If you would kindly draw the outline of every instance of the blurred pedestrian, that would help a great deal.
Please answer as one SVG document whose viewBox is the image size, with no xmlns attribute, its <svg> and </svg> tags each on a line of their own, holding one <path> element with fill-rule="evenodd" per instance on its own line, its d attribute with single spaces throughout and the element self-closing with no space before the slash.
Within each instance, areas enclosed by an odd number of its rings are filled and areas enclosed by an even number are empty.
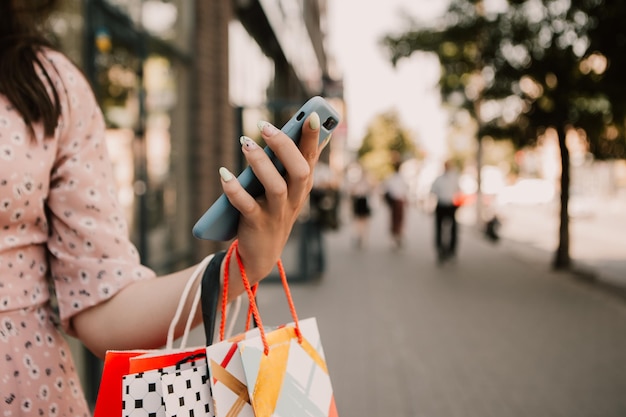
<svg viewBox="0 0 626 417">
<path fill-rule="evenodd" d="M 401 161 L 394 161 L 393 166 L 394 173 L 384 181 L 383 186 L 384 193 L 383 196 L 390 210 L 390 232 L 395 248 L 401 248 L 404 243 L 405 213 L 408 199 L 408 185 L 400 171 Z"/>
<path fill-rule="evenodd" d="M 319 274 L 325 270 L 326 262 L 326 250 L 324 236 L 324 232 L 330 230 L 335 230 L 339 228 L 338 204 L 339 197 L 338 184 L 337 179 L 332 169 L 327 163 L 320 161 L 315 170 L 313 180 L 313 184 L 309 198 L 309 220 L 304 224 L 305 230 L 308 259 L 315 264 L 310 265 L 308 273 Z"/>
<path fill-rule="evenodd" d="M 460 192 L 459 179 L 458 175 L 453 166 L 453 162 L 449 160 L 444 163 L 444 172 L 436 178 L 431 187 L 431 193 L 436 197 L 435 220 L 435 243 L 438 261 L 442 262 L 455 257 L 456 253 L 458 236 L 458 230 L 456 218 L 456 212 L 459 205 Z"/>
<path fill-rule="evenodd" d="M 351 171 L 348 180 L 348 191 L 351 199 L 351 203 L 354 232 L 354 246 L 359 249 L 365 247 L 368 241 L 369 227 L 369 223 L 372 212 L 371 205 L 370 196 L 373 186 L 373 182 L 368 172 L 359 164 L 358 166 Z"/>
</svg>

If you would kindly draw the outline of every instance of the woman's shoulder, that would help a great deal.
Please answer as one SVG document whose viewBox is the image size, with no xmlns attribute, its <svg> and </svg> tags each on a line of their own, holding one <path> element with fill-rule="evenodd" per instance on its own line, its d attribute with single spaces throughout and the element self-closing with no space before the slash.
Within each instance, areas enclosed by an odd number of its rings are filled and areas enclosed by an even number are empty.
<svg viewBox="0 0 626 417">
<path fill-rule="evenodd" d="M 48 62 L 54 65 L 69 66 L 76 67 L 76 65 L 71 61 L 67 55 L 60 51 L 49 47 L 45 47 L 40 50 L 40 55 Z"/>
<path fill-rule="evenodd" d="M 60 80 L 66 88 L 75 84 L 86 82 L 86 79 L 79 68 L 67 55 L 60 51 L 50 48 L 43 48 L 40 52 L 44 66 L 48 76 L 53 80 Z"/>
<path fill-rule="evenodd" d="M 51 48 L 46 48 L 41 50 L 41 60 L 46 73 L 60 97 L 62 102 L 67 100 L 70 109 L 76 109 L 80 106 L 88 105 L 92 107 L 96 104 L 93 95 L 91 85 L 81 69 L 64 53 Z M 93 102 L 93 105 L 88 104 Z"/>
</svg>

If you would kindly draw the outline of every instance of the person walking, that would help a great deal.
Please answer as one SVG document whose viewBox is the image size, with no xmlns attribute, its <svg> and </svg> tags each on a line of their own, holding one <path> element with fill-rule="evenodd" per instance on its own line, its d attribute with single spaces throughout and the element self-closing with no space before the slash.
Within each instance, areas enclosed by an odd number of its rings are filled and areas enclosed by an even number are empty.
<svg viewBox="0 0 626 417">
<path fill-rule="evenodd" d="M 44 415 L 88 417 L 90 412 L 63 332 L 78 339 L 97 356 L 103 358 L 107 350 L 152 349 L 163 345 L 183 289 L 197 266 L 192 266 L 157 279 L 155 272 L 140 263 L 139 254 L 129 238 L 127 225 L 121 205 L 117 202 L 111 162 L 107 153 L 104 118 L 89 84 L 79 69 L 64 55 L 51 46 L 37 28 L 42 27 L 38 14 L 54 1 L 2 0 L 0 6 L 0 268 L 0 407 L 3 416 Z M 266 190 L 265 198 L 256 200 L 244 190 L 231 172 L 224 168 L 219 171 L 223 191 L 242 216 L 238 226 L 239 252 L 251 283 L 257 282 L 269 275 L 281 254 L 312 185 L 314 167 L 318 158 L 319 116 L 313 113 L 304 124 L 299 148 L 281 131 L 267 122 L 260 123 L 261 136 L 283 162 L 288 174 L 285 178 L 277 171 L 262 148 L 249 138 L 241 138 L 242 152 Z M 229 301 L 245 290 L 238 266 L 235 262 L 230 265 L 217 265 L 230 271 Z M 193 325 L 202 323 L 201 309 L 197 310 Z M 191 308 L 190 301 L 182 314 L 188 314 Z M 184 322 L 175 332 L 182 335 Z"/>
<path fill-rule="evenodd" d="M 372 190 L 373 184 L 367 171 L 360 165 L 360 164 L 351 171 L 348 180 L 348 191 L 350 196 L 354 231 L 354 244 L 357 249 L 361 249 L 367 245 L 369 229 L 369 222 L 372 212 L 370 199 L 370 195 Z"/>
<path fill-rule="evenodd" d="M 456 253 L 458 236 L 458 230 L 456 218 L 456 212 L 459 205 L 458 199 L 460 195 L 459 179 L 456 171 L 453 166 L 452 161 L 449 160 L 444 163 L 444 172 L 436 178 L 431 187 L 431 193 L 436 197 L 435 218 L 435 245 L 437 253 L 437 258 L 440 263 L 455 257 Z"/>
<path fill-rule="evenodd" d="M 393 166 L 394 173 L 384 181 L 384 198 L 390 210 L 390 232 L 395 248 L 402 248 L 404 243 L 405 213 L 408 197 L 408 185 L 400 172 L 401 161 L 394 161 Z"/>
</svg>

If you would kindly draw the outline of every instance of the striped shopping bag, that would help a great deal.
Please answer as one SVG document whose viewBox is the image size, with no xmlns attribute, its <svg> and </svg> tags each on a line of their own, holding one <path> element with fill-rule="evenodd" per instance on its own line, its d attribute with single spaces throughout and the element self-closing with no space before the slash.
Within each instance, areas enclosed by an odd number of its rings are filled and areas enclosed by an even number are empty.
<svg viewBox="0 0 626 417">
<path fill-rule="evenodd" d="M 250 312 L 258 327 L 231 339 L 207 347 L 207 357 L 216 417 L 254 416 L 259 417 L 292 417 L 305 416 L 336 417 L 337 413 L 332 386 L 318 329 L 316 318 L 311 318 L 299 321 L 295 309 L 282 263 L 278 261 L 278 269 L 290 309 L 293 322 L 274 329 L 266 329 L 262 323 L 255 299 L 255 287 L 250 286 L 242 263 L 237 252 L 237 241 L 233 241 L 226 256 L 226 265 L 230 262 L 231 256 L 235 254 L 250 303 Z M 224 281 L 224 288 L 228 286 L 228 275 Z M 227 289 L 223 289 L 223 300 Z"/>
</svg>

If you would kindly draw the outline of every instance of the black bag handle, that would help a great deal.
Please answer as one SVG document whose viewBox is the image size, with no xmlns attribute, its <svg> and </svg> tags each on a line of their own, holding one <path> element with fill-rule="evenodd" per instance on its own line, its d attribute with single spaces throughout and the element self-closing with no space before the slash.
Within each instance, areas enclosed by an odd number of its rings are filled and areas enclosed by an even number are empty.
<svg viewBox="0 0 626 417">
<path fill-rule="evenodd" d="M 221 291 L 221 281 L 220 277 L 221 265 L 227 251 L 221 251 L 216 253 L 209 263 L 203 274 L 201 285 L 201 304 L 206 343 L 207 347 L 213 343 L 213 337 L 215 333 L 218 306 L 220 301 Z"/>
</svg>

